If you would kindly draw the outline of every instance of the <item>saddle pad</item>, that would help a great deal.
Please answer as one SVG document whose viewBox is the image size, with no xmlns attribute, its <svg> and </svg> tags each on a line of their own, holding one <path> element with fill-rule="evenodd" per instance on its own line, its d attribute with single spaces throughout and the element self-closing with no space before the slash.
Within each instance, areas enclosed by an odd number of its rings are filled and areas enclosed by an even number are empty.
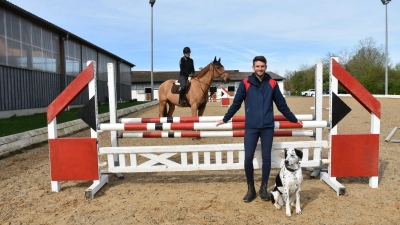
<svg viewBox="0 0 400 225">
<path fill-rule="evenodd" d="M 175 82 L 172 86 L 171 91 L 171 93 L 175 94 L 179 94 L 180 85 L 176 85 L 176 84 Z"/>
</svg>

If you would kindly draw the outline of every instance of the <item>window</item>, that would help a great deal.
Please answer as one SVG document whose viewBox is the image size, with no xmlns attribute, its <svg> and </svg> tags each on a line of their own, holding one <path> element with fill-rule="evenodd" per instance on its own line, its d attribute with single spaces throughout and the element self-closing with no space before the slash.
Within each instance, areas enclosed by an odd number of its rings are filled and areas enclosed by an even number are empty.
<svg viewBox="0 0 400 225">
<path fill-rule="evenodd" d="M 87 67 L 87 62 L 92 60 L 98 63 L 97 60 L 97 52 L 95 50 L 83 45 L 82 48 L 82 67 L 83 69 Z"/>
<path fill-rule="evenodd" d="M 114 73 L 116 70 L 116 60 L 104 54 L 100 53 L 98 55 L 98 64 L 97 79 L 103 81 L 108 81 L 108 77 L 107 66 L 108 63 L 113 63 L 114 65 Z M 118 79 L 117 77 L 116 79 Z"/>
<path fill-rule="evenodd" d="M 120 76 L 121 78 L 120 83 L 123 84 L 130 85 L 131 83 L 131 67 L 126 64 L 122 63 L 120 65 Z"/>
<path fill-rule="evenodd" d="M 81 67 L 80 69 L 81 63 L 81 49 L 80 44 L 70 40 L 66 40 L 64 43 L 65 52 L 66 68 L 66 74 L 70 76 L 77 76 L 81 71 Z"/>
<path fill-rule="evenodd" d="M 58 35 L 49 31 L 39 27 L 29 21 L 9 12 L 0 9 L 0 17 L 2 22 L 0 25 L 0 63 L 8 66 L 32 69 L 53 72 L 60 72 L 60 65 L 59 61 L 60 57 L 59 44 L 59 40 Z"/>
</svg>

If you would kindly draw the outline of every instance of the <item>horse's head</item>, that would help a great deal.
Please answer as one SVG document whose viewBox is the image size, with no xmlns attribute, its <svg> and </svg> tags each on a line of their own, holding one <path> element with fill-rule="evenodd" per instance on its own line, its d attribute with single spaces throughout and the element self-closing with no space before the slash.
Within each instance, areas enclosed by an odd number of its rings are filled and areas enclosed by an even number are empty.
<svg viewBox="0 0 400 225">
<path fill-rule="evenodd" d="M 220 57 L 217 61 L 216 58 L 217 57 L 215 57 L 213 62 L 211 63 L 213 68 L 213 74 L 214 78 L 217 78 L 224 83 L 229 83 L 230 79 L 229 75 L 225 70 L 223 66 L 220 61 L 221 61 L 221 59 Z M 214 73 L 215 70 L 216 73 Z M 216 76 L 217 75 L 219 76 Z"/>
</svg>

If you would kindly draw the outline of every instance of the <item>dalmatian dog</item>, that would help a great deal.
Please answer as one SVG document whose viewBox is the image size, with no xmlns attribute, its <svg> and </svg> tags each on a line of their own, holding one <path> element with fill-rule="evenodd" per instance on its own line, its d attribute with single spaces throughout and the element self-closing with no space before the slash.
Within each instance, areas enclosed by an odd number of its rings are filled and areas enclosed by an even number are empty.
<svg viewBox="0 0 400 225">
<path fill-rule="evenodd" d="M 300 165 L 300 160 L 302 159 L 303 153 L 295 148 L 284 148 L 285 158 L 284 163 L 281 168 L 279 174 L 276 176 L 275 185 L 271 193 L 271 198 L 272 202 L 277 209 L 281 209 L 282 206 L 286 205 L 286 215 L 290 217 L 291 215 L 291 206 L 295 206 L 297 215 L 302 213 L 300 206 L 300 198 L 301 186 L 303 179 L 302 173 L 302 169 Z"/>
</svg>

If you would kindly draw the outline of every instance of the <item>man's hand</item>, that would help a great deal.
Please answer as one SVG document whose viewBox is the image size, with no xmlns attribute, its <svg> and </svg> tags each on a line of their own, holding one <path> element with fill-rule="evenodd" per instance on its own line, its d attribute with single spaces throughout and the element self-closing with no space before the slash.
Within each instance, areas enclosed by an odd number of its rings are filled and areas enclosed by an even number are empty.
<svg viewBox="0 0 400 225">
<path fill-rule="evenodd" d="M 299 123 L 297 124 L 303 125 L 303 122 L 300 120 L 299 119 L 297 123 Z"/>
<path fill-rule="evenodd" d="M 216 127 L 220 125 L 226 123 L 222 120 L 218 120 L 216 123 Z"/>
</svg>

